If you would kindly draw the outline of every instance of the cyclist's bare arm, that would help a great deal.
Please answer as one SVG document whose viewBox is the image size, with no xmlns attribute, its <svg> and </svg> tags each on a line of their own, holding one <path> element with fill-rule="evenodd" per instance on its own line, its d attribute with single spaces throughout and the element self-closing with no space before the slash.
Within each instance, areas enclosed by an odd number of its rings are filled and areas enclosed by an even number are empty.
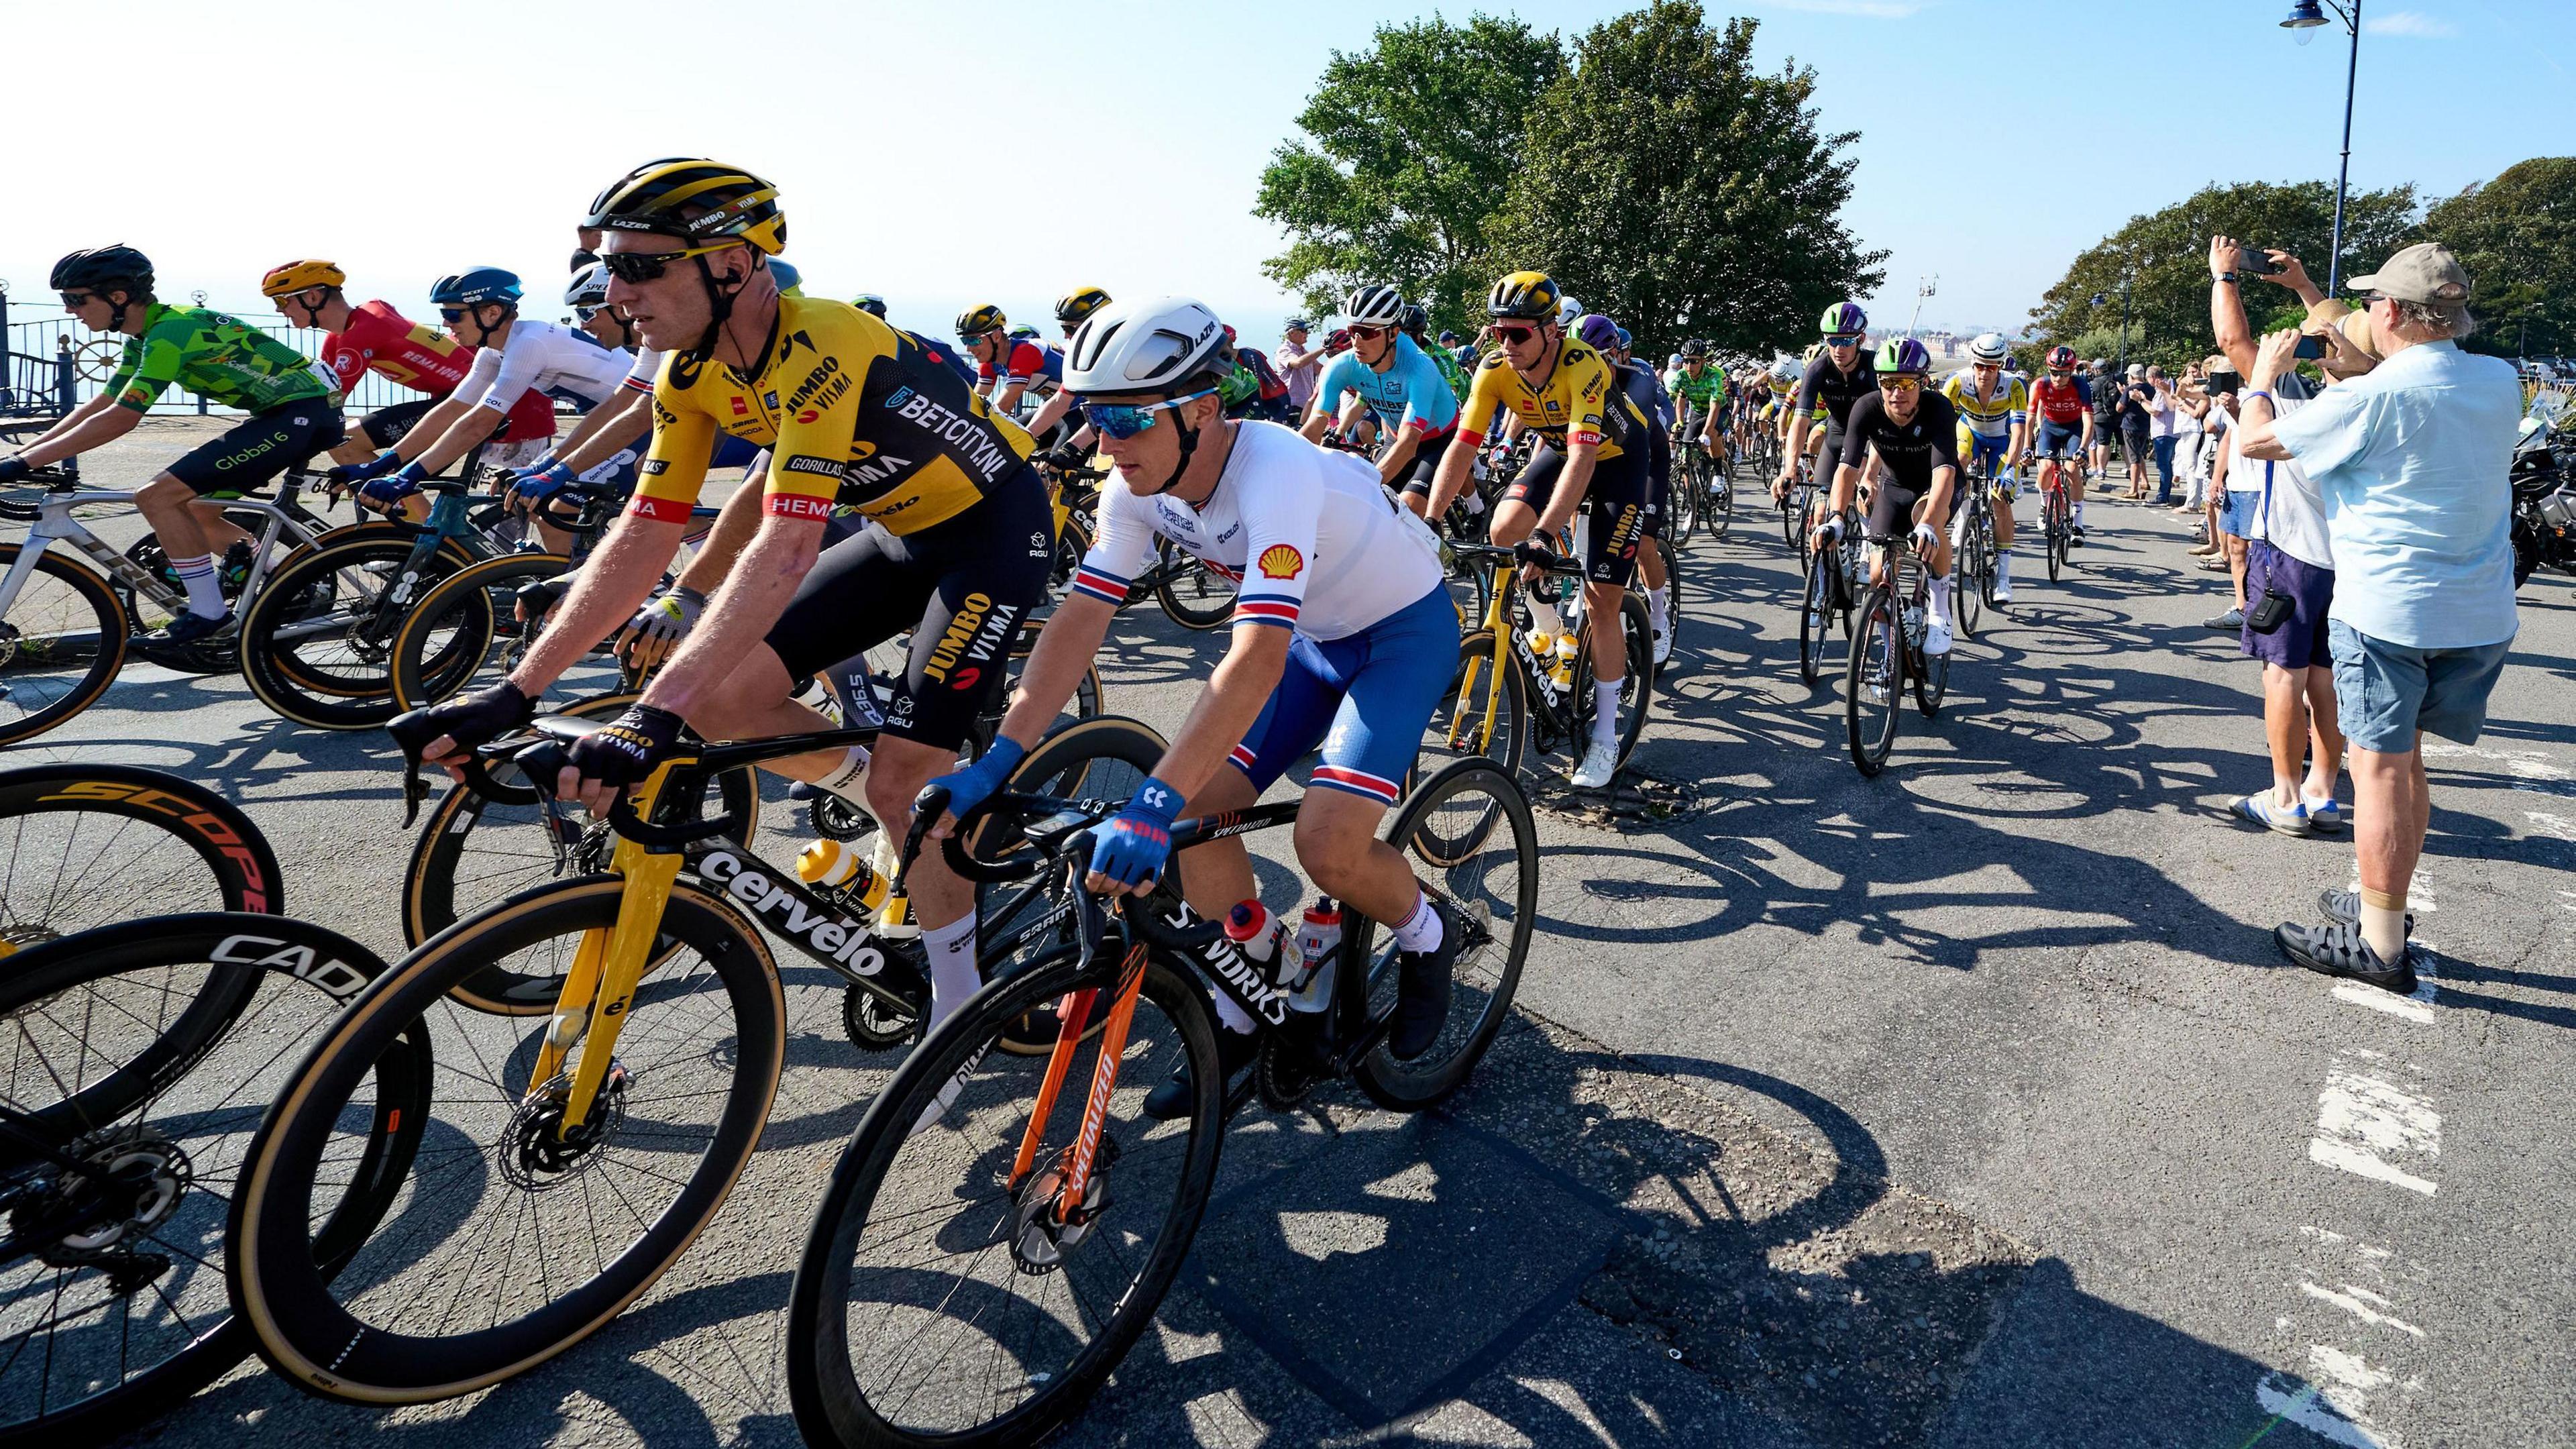
<svg viewBox="0 0 2576 1449">
<path fill-rule="evenodd" d="M 644 436 L 651 426 L 650 393 L 628 390 L 621 393 L 615 402 L 595 409 L 579 421 L 562 442 L 551 449 L 555 458 L 577 476 L 606 462 L 620 450 Z"/>
<path fill-rule="evenodd" d="M 1234 626 L 1230 645 L 1153 773 L 1156 778 L 1181 790 L 1186 799 L 1200 794 L 1258 718 L 1283 676 L 1292 630 L 1249 622 Z"/>
<path fill-rule="evenodd" d="M 1420 420 L 1409 418 L 1396 433 L 1379 460 L 1378 468 L 1382 484 L 1391 488 L 1396 487 L 1399 479 L 1411 468 L 1424 430 Z"/>
<path fill-rule="evenodd" d="M 773 513 L 763 515 L 751 541 L 708 604 L 697 627 L 647 688 L 643 703 L 687 717 L 702 706 L 754 650 L 759 649 L 817 560 L 825 527 L 824 519 Z"/>
<path fill-rule="evenodd" d="M 430 474 L 437 475 L 497 432 L 506 420 L 508 414 L 503 409 L 478 404 L 464 406 L 453 422 L 433 433 L 424 428 L 416 429 L 408 437 L 426 436 L 432 441 L 409 461 L 417 462 Z"/>
<path fill-rule="evenodd" d="M 1552 539 L 1562 534 L 1584 502 L 1596 465 L 1598 453 L 1596 445 L 1576 442 L 1567 448 L 1559 481 L 1545 514 L 1538 520 L 1537 531 L 1543 539 Z"/>
<path fill-rule="evenodd" d="M 1004 415 L 1013 414 L 1029 385 L 1025 380 L 1008 383 L 997 393 L 991 405 L 994 412 Z"/>
<path fill-rule="evenodd" d="M 510 682 L 531 698 L 537 697 L 596 644 L 618 630 L 654 590 L 686 531 L 685 523 L 654 520 L 630 513 L 618 518 L 599 547 L 586 561 L 564 599 L 549 614 L 545 629 L 522 663 L 512 671 Z"/>
<path fill-rule="evenodd" d="M 1473 461 L 1478 448 L 1453 446 L 1444 455 L 1434 478 L 1430 497 L 1419 505 L 1426 517 L 1441 517 L 1471 480 Z M 1407 506 L 1416 506 L 1414 501 L 1422 495 L 1406 494 Z"/>
<path fill-rule="evenodd" d="M 103 393 L 78 407 L 18 453 L 32 467 L 44 467 L 120 438 L 137 426 L 143 414 L 116 405 L 112 396 Z"/>
<path fill-rule="evenodd" d="M 1320 394 L 1310 401 L 1308 415 L 1300 427 L 1299 432 L 1307 441 L 1319 443 L 1327 430 L 1333 425 L 1334 417 L 1324 408 Z"/>
<path fill-rule="evenodd" d="M 1047 398 L 1025 426 L 1032 435 L 1042 435 L 1058 424 L 1071 409 L 1074 399 L 1069 391 L 1059 388 L 1054 394 Z"/>
<path fill-rule="evenodd" d="M 763 516 L 764 476 L 757 473 L 745 480 L 727 500 L 703 543 L 677 582 L 705 596 L 711 596 L 755 537 Z"/>
</svg>

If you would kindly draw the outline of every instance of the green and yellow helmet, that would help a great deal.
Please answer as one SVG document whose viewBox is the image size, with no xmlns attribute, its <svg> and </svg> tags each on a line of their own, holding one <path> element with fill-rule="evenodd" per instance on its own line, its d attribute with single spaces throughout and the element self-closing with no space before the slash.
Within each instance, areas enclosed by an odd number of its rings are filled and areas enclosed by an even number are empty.
<svg viewBox="0 0 2576 1449">
<path fill-rule="evenodd" d="M 1065 327 L 1074 327 L 1112 299 L 1105 290 L 1095 286 L 1082 286 L 1068 293 L 1056 302 L 1054 312 L 1056 319 Z"/>
<path fill-rule="evenodd" d="M 693 245 L 707 245 L 732 237 L 772 257 L 784 251 L 785 223 L 774 185 L 744 170 L 701 158 L 666 158 L 641 165 L 600 192 L 582 224 L 590 228 L 631 231 L 677 237 Z"/>
<path fill-rule="evenodd" d="M 1491 318 L 1537 321 L 1557 321 L 1562 299 L 1561 289 L 1546 273 L 1535 271 L 1518 271 L 1497 280 L 1489 294 L 1487 310 Z"/>
</svg>

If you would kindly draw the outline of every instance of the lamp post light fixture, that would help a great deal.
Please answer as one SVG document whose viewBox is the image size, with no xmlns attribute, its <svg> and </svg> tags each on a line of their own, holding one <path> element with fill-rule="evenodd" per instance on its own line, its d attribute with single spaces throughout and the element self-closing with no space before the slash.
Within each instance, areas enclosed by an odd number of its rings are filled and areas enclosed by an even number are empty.
<svg viewBox="0 0 2576 1449">
<path fill-rule="evenodd" d="M 2298 44 L 2308 45 L 2315 30 L 2328 24 L 2327 9 L 2344 25 L 2350 36 L 2342 146 L 2338 178 L 2326 294 L 2333 297 L 2338 290 L 2342 239 L 2349 168 L 2350 139 L 2357 68 L 2358 38 L 2360 33 L 2362 0 L 2313 0 L 2294 0 L 2289 16 L 2280 22 L 2281 27 L 2292 31 Z"/>
</svg>

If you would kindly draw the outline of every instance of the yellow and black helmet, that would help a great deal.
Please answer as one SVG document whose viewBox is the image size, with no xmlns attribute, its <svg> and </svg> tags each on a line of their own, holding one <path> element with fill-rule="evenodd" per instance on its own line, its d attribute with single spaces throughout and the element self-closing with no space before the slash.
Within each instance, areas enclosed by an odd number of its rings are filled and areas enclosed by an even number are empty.
<svg viewBox="0 0 2576 1449">
<path fill-rule="evenodd" d="M 1557 320 L 1562 299 L 1560 288 L 1548 275 L 1537 271 L 1520 271 L 1505 276 L 1495 283 L 1489 295 L 1487 309 L 1491 318 L 1542 321 Z"/>
<path fill-rule="evenodd" d="M 997 305 L 983 304 L 969 309 L 958 316 L 955 325 L 955 334 L 962 338 L 976 337 L 994 331 L 1008 329 L 1008 318 Z"/>
<path fill-rule="evenodd" d="M 734 237 L 768 255 L 783 252 L 786 225 L 774 185 L 744 170 L 700 158 L 665 158 L 642 165 L 599 192 L 582 224 L 586 227 L 673 236 L 698 245 Z"/>
<path fill-rule="evenodd" d="M 1085 286 L 1074 289 L 1055 303 L 1055 316 L 1060 323 L 1067 327 L 1076 326 L 1112 299 L 1106 291 L 1095 286 Z"/>
<path fill-rule="evenodd" d="M 271 269 L 263 276 L 261 288 L 264 297 L 276 298 L 318 287 L 340 288 L 346 286 L 346 273 L 334 263 L 322 260 L 295 260 Z"/>
</svg>

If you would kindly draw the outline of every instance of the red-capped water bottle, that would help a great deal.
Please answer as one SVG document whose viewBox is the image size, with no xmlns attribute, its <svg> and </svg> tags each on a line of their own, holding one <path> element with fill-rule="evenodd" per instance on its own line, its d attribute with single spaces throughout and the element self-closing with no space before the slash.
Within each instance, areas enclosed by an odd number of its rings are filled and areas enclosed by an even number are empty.
<svg viewBox="0 0 2576 1449">
<path fill-rule="evenodd" d="M 1223 927 L 1226 935 L 1252 964 L 1263 979 L 1285 986 L 1279 948 L 1280 924 L 1257 899 L 1247 899 L 1231 908 Z"/>
<path fill-rule="evenodd" d="M 1297 981 L 1291 993 L 1290 1004 L 1293 1010 L 1310 1013 L 1323 1011 L 1331 1002 L 1338 948 L 1342 934 L 1342 916 L 1338 903 L 1328 896 L 1321 896 L 1305 912 L 1298 933 L 1299 972 Z"/>
</svg>

